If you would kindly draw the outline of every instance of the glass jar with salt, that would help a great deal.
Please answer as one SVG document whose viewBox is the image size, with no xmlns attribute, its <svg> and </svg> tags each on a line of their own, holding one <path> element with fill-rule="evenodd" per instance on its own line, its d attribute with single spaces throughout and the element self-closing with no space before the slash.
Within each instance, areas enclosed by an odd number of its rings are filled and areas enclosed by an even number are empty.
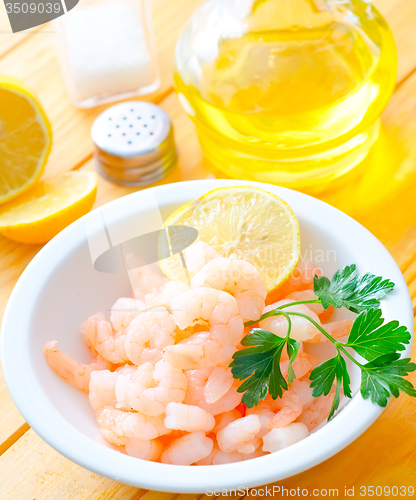
<svg viewBox="0 0 416 500">
<path fill-rule="evenodd" d="M 151 14 L 148 0 L 83 0 L 70 12 L 54 21 L 57 33 L 58 51 L 67 87 L 71 100 L 76 107 L 87 108 L 114 101 L 152 93 L 157 89 L 160 83 L 151 21 Z"/>
</svg>

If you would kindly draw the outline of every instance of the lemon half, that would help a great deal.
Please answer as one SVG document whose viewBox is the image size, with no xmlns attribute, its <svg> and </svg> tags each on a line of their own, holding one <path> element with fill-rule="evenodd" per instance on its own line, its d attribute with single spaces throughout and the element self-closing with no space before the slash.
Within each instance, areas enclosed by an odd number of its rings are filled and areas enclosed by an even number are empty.
<svg viewBox="0 0 416 500">
<path fill-rule="evenodd" d="M 218 188 L 207 193 L 200 198 L 183 206 L 170 216 L 165 223 L 166 226 L 188 226 L 196 228 L 199 234 L 197 241 L 206 242 L 224 257 L 237 257 L 252 263 L 259 271 L 265 281 L 268 291 L 272 291 L 284 281 L 297 265 L 300 254 L 300 234 L 298 221 L 293 211 L 288 204 L 276 195 L 258 188 L 243 186 L 239 187 L 226 187 Z M 186 283 L 187 279 L 179 254 L 160 261 L 160 267 L 169 279 Z"/>
<path fill-rule="evenodd" d="M 47 242 L 67 226 L 88 212 L 92 207 L 96 198 L 97 180 L 95 173 L 91 172 L 70 172 L 51 179 L 39 182 L 33 187 L 17 198 L 5 204 L 0 206 L 0 233 L 9 238 L 23 243 L 34 244 L 39 244 Z"/>
<path fill-rule="evenodd" d="M 41 106 L 32 93 L 23 83 L 11 77 L 0 74 L 0 203 L 4 203 L 28 189 L 38 180 L 42 173 L 51 149 L 52 141 L 52 132 L 50 124 Z"/>
</svg>

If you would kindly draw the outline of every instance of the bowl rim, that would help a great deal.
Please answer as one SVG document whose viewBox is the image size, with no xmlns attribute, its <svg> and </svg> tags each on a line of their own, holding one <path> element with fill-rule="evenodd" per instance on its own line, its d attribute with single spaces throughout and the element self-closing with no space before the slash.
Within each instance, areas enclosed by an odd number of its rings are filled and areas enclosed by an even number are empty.
<svg viewBox="0 0 416 500">
<path fill-rule="evenodd" d="M 69 226 L 41 249 L 23 272 L 13 290 L 5 310 L 1 331 L 1 362 L 7 387 L 18 409 L 28 423 L 39 436 L 61 454 L 83 467 L 101 475 L 126 484 L 152 490 L 182 493 L 206 493 L 208 488 L 224 490 L 262 486 L 300 473 L 324 461 L 337 453 L 357 438 L 379 417 L 383 410 L 357 394 L 333 420 L 302 441 L 275 454 L 271 454 L 248 461 L 223 465 L 194 467 L 169 465 L 145 461 L 124 455 L 91 439 L 74 427 L 56 410 L 43 391 L 32 365 L 28 340 L 30 336 L 29 319 L 22 311 L 21 304 L 37 303 L 37 292 L 53 275 L 52 271 L 42 274 L 45 268 L 52 270 L 57 268 L 71 251 L 86 240 L 85 221 L 91 214 L 87 214 Z M 308 209 L 307 213 L 311 216 L 335 219 L 337 224 L 331 224 L 331 232 L 341 238 L 353 237 L 358 248 L 375 267 L 389 269 L 385 274 L 396 283 L 395 293 L 383 300 L 398 311 L 392 319 L 399 319 L 413 335 L 413 311 L 407 286 L 399 268 L 384 246 L 366 228 L 344 213 L 320 200 L 293 190 L 269 184 L 249 181 L 216 179 L 178 182 L 150 188 L 168 204 L 181 203 L 185 197 L 190 202 L 201 189 L 205 192 L 224 186 L 248 186 L 259 187 L 275 193 L 289 203 L 298 197 Z M 136 196 L 139 201 L 142 191 L 138 191 L 103 205 L 117 207 Z M 402 355 L 410 355 L 411 343 Z"/>
</svg>

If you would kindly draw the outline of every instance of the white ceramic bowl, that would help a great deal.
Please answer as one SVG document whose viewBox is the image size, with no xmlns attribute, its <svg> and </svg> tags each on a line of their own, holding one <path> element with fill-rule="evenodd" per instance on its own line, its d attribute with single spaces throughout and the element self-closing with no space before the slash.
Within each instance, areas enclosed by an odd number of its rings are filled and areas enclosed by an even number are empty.
<svg viewBox="0 0 416 500">
<path fill-rule="evenodd" d="M 89 354 L 78 332 L 78 325 L 89 315 L 99 310 L 108 309 L 118 297 L 132 293 L 129 282 L 125 275 L 103 274 L 93 270 L 87 243 L 86 222 L 95 215 L 94 211 L 68 227 L 41 250 L 21 276 L 9 300 L 2 327 L 2 364 L 8 388 L 17 407 L 32 428 L 49 444 L 71 460 L 92 471 L 121 482 L 154 490 L 176 492 L 205 492 L 207 487 L 224 489 L 259 486 L 297 474 L 331 457 L 353 441 L 373 423 L 382 412 L 382 408 L 362 399 L 358 392 L 330 423 L 324 425 L 304 440 L 279 452 L 249 461 L 218 466 L 190 467 L 166 465 L 139 460 L 120 453 L 104 445 L 86 395 L 78 391 L 59 378 L 48 366 L 43 353 L 43 345 L 50 340 L 57 339 L 59 348 L 83 362 L 89 362 Z M 217 187 L 235 185 L 259 186 L 280 196 L 291 205 L 300 222 L 303 253 L 336 250 L 336 262 L 324 262 L 322 266 L 326 275 L 347 264 L 356 263 L 361 272 L 370 272 L 391 279 L 396 285 L 394 292 L 381 302 L 385 320 L 397 319 L 413 333 L 413 316 L 410 298 L 402 274 L 391 256 L 378 240 L 357 222 L 329 205 L 301 193 L 270 185 L 243 181 L 202 180 L 160 186 L 152 189 L 165 216 L 181 205 Z M 144 192 L 137 192 L 106 205 L 105 209 L 121 221 L 128 217 L 146 215 L 146 208 L 143 204 Z M 359 374 L 353 372 L 353 387 L 357 393 Z"/>
</svg>

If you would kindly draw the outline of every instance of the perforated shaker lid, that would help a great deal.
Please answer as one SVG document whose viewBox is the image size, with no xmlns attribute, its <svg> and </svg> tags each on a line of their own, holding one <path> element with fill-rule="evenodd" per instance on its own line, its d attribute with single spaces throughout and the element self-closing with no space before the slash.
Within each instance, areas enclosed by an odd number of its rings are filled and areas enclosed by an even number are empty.
<svg viewBox="0 0 416 500">
<path fill-rule="evenodd" d="M 91 133 L 95 148 L 95 161 L 97 170 L 108 179 L 119 184 L 131 186 L 139 186 L 152 183 L 164 177 L 176 162 L 177 158 L 174 140 L 172 123 L 167 113 L 160 107 L 152 103 L 137 101 L 131 101 L 115 105 L 107 109 L 97 117 L 92 127 Z"/>
</svg>

